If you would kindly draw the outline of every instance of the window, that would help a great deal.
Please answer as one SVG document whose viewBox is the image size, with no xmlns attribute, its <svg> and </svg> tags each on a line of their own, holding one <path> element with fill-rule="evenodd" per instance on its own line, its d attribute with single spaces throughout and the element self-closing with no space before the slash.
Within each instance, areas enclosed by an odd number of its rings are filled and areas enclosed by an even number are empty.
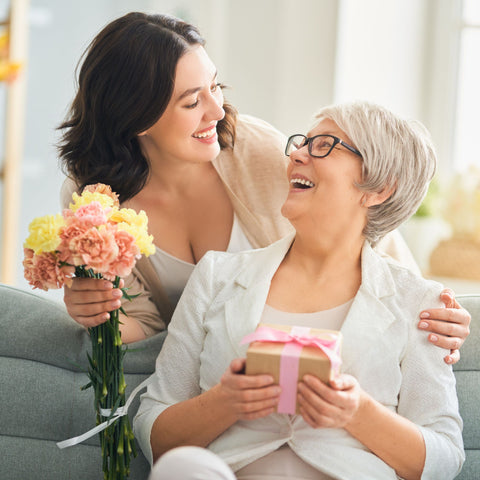
<svg viewBox="0 0 480 480">
<path fill-rule="evenodd" d="M 454 142 L 453 169 L 457 171 L 465 171 L 471 164 L 480 167 L 480 63 L 479 55 L 480 49 L 480 2 L 476 0 L 463 0 L 462 19 L 460 25 L 460 39 L 459 62 L 457 85 Z"/>
</svg>

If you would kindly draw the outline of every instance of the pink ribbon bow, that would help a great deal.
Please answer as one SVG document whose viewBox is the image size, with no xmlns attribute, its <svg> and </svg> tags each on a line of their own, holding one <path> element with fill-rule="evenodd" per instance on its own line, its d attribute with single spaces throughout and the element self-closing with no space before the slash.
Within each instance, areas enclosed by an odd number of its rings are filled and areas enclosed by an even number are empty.
<svg viewBox="0 0 480 480">
<path fill-rule="evenodd" d="M 280 362 L 280 368 L 279 383 L 282 389 L 277 410 L 280 413 L 287 413 L 294 414 L 295 412 L 299 364 L 301 352 L 304 346 L 312 346 L 318 348 L 323 351 L 331 363 L 332 368 L 335 372 L 341 364 L 341 360 L 338 354 L 338 337 L 333 334 L 325 334 L 330 338 L 321 338 L 308 335 L 311 328 L 303 327 L 292 327 L 291 331 L 287 332 L 264 326 L 260 326 L 256 331 L 246 336 L 242 339 L 241 344 L 249 343 L 257 341 L 264 342 L 284 343 L 285 345 L 282 351 Z"/>
</svg>

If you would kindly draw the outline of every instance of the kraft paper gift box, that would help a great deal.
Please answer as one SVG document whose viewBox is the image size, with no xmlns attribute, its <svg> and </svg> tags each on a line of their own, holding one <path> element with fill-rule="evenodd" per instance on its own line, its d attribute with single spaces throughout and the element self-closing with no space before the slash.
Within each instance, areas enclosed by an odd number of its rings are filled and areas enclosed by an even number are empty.
<svg viewBox="0 0 480 480">
<path fill-rule="evenodd" d="M 250 375 L 259 374 L 269 374 L 273 376 L 275 383 L 280 385 L 282 389 L 277 412 L 292 414 L 299 413 L 296 405 L 297 385 L 306 373 L 311 374 L 327 383 L 339 373 L 341 361 L 340 357 L 342 337 L 340 332 L 331 330 L 325 330 L 284 325 L 259 324 L 255 332 L 246 336 L 241 343 L 250 343 L 246 357 L 246 374 Z"/>
</svg>

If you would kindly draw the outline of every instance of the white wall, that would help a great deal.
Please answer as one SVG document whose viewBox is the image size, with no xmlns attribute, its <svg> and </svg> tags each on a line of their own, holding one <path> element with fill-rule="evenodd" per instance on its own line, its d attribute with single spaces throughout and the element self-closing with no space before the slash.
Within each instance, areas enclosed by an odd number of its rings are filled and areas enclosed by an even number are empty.
<svg viewBox="0 0 480 480">
<path fill-rule="evenodd" d="M 196 3 L 203 6 L 195 9 L 197 23 L 207 40 L 207 50 L 218 67 L 221 79 L 233 87 L 225 94 L 241 112 L 255 115 L 268 121 L 287 134 L 305 131 L 308 127 L 315 111 L 333 100 L 337 13 L 339 3 L 335 0 L 215 0 Z"/>
<path fill-rule="evenodd" d="M 385 106 L 400 114 L 410 115 L 419 118 L 424 117 L 424 87 L 425 63 L 427 38 L 425 34 L 428 13 L 426 9 L 427 2 L 423 0 L 361 0 L 342 0 L 339 14 L 338 49 L 335 90 L 335 101 L 358 99 L 372 100 Z"/>
</svg>

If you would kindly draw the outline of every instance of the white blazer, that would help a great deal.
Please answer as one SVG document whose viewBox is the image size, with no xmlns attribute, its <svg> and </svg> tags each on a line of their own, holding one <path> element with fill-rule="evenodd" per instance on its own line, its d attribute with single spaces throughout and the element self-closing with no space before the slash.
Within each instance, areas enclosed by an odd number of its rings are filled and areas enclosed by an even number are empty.
<svg viewBox="0 0 480 480">
<path fill-rule="evenodd" d="M 439 297 L 442 285 L 417 277 L 408 270 L 381 257 L 366 242 L 362 251 L 362 282 L 343 325 L 342 371 L 356 377 L 363 389 L 385 406 L 416 423 L 422 432 L 426 447 L 426 461 L 422 478 L 431 480 L 452 479 L 459 471 L 464 460 L 461 419 L 459 415 L 453 371 L 443 360 L 445 351 L 428 343 L 426 333 L 417 329 L 418 315 L 422 309 L 440 306 Z M 209 251 L 199 263 L 186 286 L 169 326 L 166 340 L 157 360 L 155 373 L 134 420 L 135 434 L 146 457 L 152 462 L 150 439 L 152 425 L 159 414 L 173 404 L 194 397 L 216 385 L 233 358 L 245 356 L 247 345 L 240 345 L 241 339 L 257 327 L 264 307 L 272 278 L 293 240 L 293 234 L 265 248 L 234 254 Z M 334 478 L 349 480 L 397 479 L 395 471 L 342 429 L 313 429 L 298 415 L 273 414 L 260 420 L 237 422 L 207 447 L 224 459 L 235 471 L 286 443 L 305 461 Z"/>
</svg>

